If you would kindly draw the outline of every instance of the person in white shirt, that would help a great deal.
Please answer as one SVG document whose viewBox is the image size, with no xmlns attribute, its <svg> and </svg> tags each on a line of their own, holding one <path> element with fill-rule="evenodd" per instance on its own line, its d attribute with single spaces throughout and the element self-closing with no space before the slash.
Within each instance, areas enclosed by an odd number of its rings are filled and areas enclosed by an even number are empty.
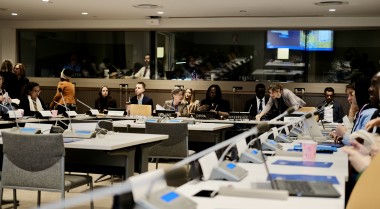
<svg viewBox="0 0 380 209">
<path fill-rule="evenodd" d="M 338 102 L 334 101 L 334 89 L 331 87 L 326 87 L 324 91 L 325 101 L 322 102 L 317 106 L 320 111 L 319 112 L 319 119 L 325 121 L 323 122 L 333 123 L 331 122 L 337 123 L 341 123 L 343 122 L 342 118 L 344 117 L 343 109 L 341 105 Z"/>
<path fill-rule="evenodd" d="M 148 55 L 145 55 L 144 60 L 144 65 L 138 72 L 133 75 L 132 74 L 132 78 L 139 78 L 146 79 L 150 79 L 150 72 L 151 74 L 150 69 L 151 71 L 150 66 L 150 55 L 146 54 Z"/>
</svg>

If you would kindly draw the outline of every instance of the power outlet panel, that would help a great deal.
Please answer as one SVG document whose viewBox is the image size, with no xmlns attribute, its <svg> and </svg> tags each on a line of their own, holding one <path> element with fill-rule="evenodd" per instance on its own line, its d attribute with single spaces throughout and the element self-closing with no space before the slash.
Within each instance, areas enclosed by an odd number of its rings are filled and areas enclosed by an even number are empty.
<svg viewBox="0 0 380 209">
<path fill-rule="evenodd" d="M 240 86 L 233 86 L 233 89 L 236 90 L 242 90 L 244 88 Z"/>
<path fill-rule="evenodd" d="M 305 93 L 305 88 L 294 88 L 294 92 L 297 93 Z"/>
<path fill-rule="evenodd" d="M 128 84 L 119 84 L 119 88 L 122 89 L 126 89 L 127 91 L 128 87 Z"/>
</svg>

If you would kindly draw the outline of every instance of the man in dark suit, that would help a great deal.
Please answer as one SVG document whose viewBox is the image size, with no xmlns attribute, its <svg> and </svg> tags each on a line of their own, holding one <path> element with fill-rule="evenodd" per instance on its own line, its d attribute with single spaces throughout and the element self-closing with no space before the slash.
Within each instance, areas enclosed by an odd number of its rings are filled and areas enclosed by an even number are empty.
<svg viewBox="0 0 380 209">
<path fill-rule="evenodd" d="M 262 111 L 268 101 L 269 97 L 267 96 L 265 96 L 266 90 L 265 85 L 261 83 L 260 83 L 256 85 L 255 90 L 256 96 L 246 102 L 245 109 L 243 109 L 247 112 L 251 112 L 249 113 L 254 117 Z"/>
<path fill-rule="evenodd" d="M 138 82 L 136 85 L 135 89 L 135 93 L 136 95 L 131 98 L 130 101 L 131 104 L 135 104 L 150 105 L 152 106 L 152 112 L 154 108 L 153 105 L 153 100 L 149 97 L 145 95 L 144 96 L 145 88 L 145 83 L 143 82 Z"/>
<path fill-rule="evenodd" d="M 342 107 L 338 102 L 334 101 L 334 89 L 331 87 L 326 87 L 324 91 L 325 101 L 321 102 L 317 107 L 320 111 L 319 112 L 319 119 L 322 120 L 326 122 L 342 123 L 343 122 L 342 117 L 343 119 L 344 115 Z"/>
</svg>

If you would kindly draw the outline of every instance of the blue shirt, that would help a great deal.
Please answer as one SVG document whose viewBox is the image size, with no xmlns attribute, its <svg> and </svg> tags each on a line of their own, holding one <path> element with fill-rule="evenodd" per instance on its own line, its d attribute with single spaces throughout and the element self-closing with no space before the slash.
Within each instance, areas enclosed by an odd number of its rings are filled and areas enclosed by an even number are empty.
<svg viewBox="0 0 380 209">
<path fill-rule="evenodd" d="M 358 130 L 365 129 L 365 125 L 370 121 L 372 116 L 377 109 L 375 108 L 368 108 L 370 109 L 363 110 L 359 115 L 353 127 L 352 132 L 354 132 Z M 344 136 L 342 141 L 344 145 L 350 145 L 350 141 L 349 139 L 351 134 L 350 132 L 346 132 Z"/>
</svg>

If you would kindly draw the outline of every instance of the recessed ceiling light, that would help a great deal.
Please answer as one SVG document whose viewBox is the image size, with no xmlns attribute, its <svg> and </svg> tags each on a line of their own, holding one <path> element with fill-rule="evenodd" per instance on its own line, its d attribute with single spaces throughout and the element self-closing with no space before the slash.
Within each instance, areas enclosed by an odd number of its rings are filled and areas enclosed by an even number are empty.
<svg viewBox="0 0 380 209">
<path fill-rule="evenodd" d="M 335 12 L 337 10 L 335 9 L 329 9 L 329 12 Z"/>
<path fill-rule="evenodd" d="M 83 12 L 80 14 L 84 15 L 88 15 L 88 13 L 87 12 Z"/>
<path fill-rule="evenodd" d="M 346 1 L 321 1 L 319 2 L 314 3 L 315 5 L 322 6 L 336 6 L 343 5 L 347 5 L 350 3 Z"/>
<path fill-rule="evenodd" d="M 50 0 L 42 0 L 42 2 L 47 3 L 54 3 Z"/>
<path fill-rule="evenodd" d="M 159 8 L 163 7 L 161 5 L 151 4 L 139 4 L 137 5 L 133 5 L 133 7 L 143 9 L 152 9 Z"/>
<path fill-rule="evenodd" d="M 161 14 L 161 15 L 165 13 L 161 11 L 158 11 L 157 14 Z"/>
<path fill-rule="evenodd" d="M 19 14 L 15 13 L 11 13 L 12 16 L 17 16 Z"/>
</svg>

